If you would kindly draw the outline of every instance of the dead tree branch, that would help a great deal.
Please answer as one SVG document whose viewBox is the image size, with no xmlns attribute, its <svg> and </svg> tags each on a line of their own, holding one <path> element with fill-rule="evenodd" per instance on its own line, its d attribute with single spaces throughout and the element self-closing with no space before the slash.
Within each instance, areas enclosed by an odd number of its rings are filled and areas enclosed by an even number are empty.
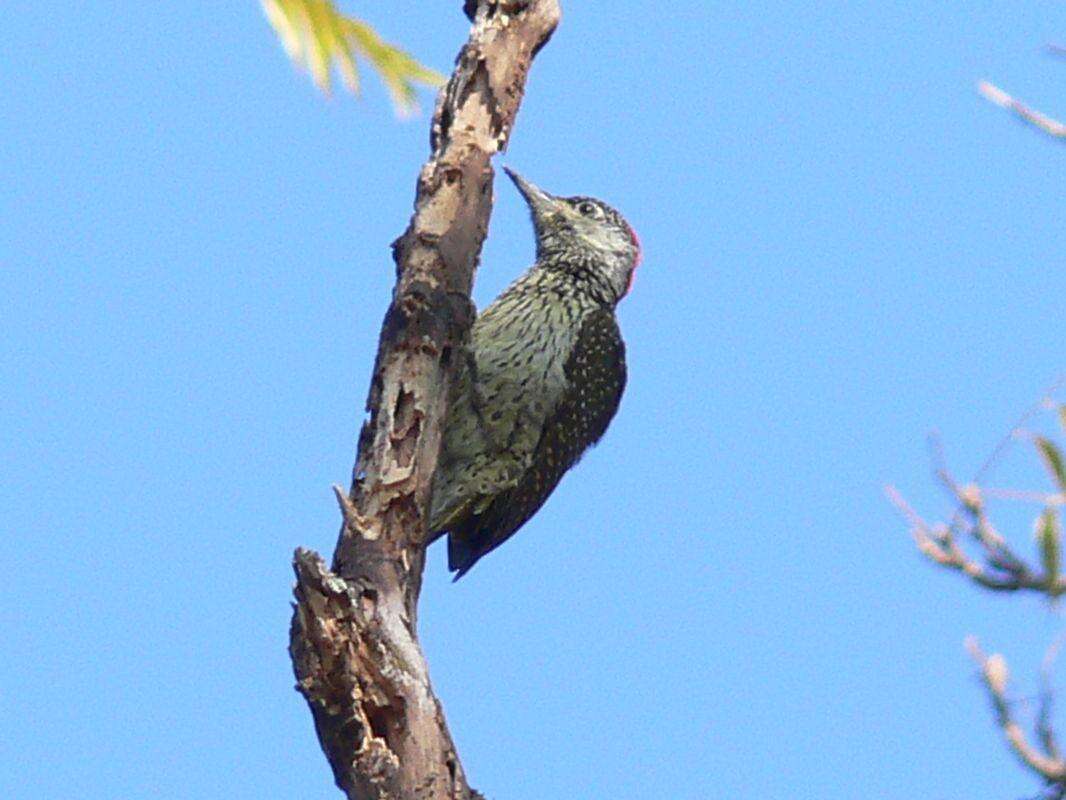
<svg viewBox="0 0 1066 800">
<path fill-rule="evenodd" d="M 350 492 L 336 488 L 344 522 L 330 569 L 313 551 L 297 550 L 294 560 L 296 583 L 290 647 L 298 688 L 309 704 L 320 741 L 338 785 L 351 800 L 463 800 L 476 796 L 469 788 L 428 674 L 416 631 L 416 613 L 424 561 L 424 518 L 453 368 L 474 316 L 470 292 L 493 201 L 491 157 L 507 145 L 533 57 L 550 37 L 561 15 L 558 0 L 465 0 L 464 9 L 474 24 L 447 87 L 441 92 L 432 121 L 431 156 L 420 172 L 413 216 L 405 233 L 392 244 L 398 279 L 383 325 Z"/>
</svg>

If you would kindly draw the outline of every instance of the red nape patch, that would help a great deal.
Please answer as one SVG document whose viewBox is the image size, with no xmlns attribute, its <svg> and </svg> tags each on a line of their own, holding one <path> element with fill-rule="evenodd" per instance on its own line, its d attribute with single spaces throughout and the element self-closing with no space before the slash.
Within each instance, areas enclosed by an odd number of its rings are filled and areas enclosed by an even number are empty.
<svg viewBox="0 0 1066 800">
<path fill-rule="evenodd" d="M 635 262 L 634 268 L 640 265 L 642 258 L 642 246 L 639 238 L 636 232 L 632 227 L 627 225 L 628 231 L 637 250 L 637 256 Z"/>
<path fill-rule="evenodd" d="M 636 271 L 642 261 L 642 246 L 639 237 L 633 228 L 627 225 L 628 231 L 633 243 L 636 248 L 637 252 L 633 267 L 630 273 L 625 295 L 628 295 L 631 291 L 634 283 Z"/>
</svg>

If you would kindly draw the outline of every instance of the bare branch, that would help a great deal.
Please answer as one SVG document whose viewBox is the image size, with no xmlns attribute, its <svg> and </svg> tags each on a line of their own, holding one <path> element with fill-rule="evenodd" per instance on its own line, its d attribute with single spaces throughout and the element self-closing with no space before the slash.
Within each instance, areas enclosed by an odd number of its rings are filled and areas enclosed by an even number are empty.
<svg viewBox="0 0 1066 800">
<path fill-rule="evenodd" d="M 466 0 L 464 7 L 475 21 L 450 80 L 438 99 L 431 130 L 432 155 L 419 174 L 414 214 L 405 233 L 392 244 L 398 279 L 383 325 L 367 406 L 370 417 L 361 432 L 351 491 L 334 488 L 344 520 L 330 570 L 317 554 L 299 549 L 294 558 L 296 602 L 290 636 L 290 649 L 299 689 L 309 704 L 321 744 L 340 787 L 351 800 L 471 800 L 477 796 L 468 785 L 438 701 L 433 692 L 415 628 L 425 554 L 425 509 L 437 458 L 450 381 L 474 316 L 470 292 L 492 206 L 492 157 L 507 145 L 533 56 L 546 43 L 560 18 L 559 0 Z"/>
<path fill-rule="evenodd" d="M 1066 125 L 1020 102 L 1004 91 L 987 81 L 980 81 L 977 88 L 984 97 L 998 106 L 1008 109 L 1020 119 L 1054 138 L 1061 139 L 1066 138 Z"/>
<path fill-rule="evenodd" d="M 1042 723 L 1038 721 L 1038 736 L 1046 741 L 1044 752 L 1030 742 L 1019 724 L 1014 718 L 1006 695 L 1009 676 L 1009 670 L 1005 660 L 1000 654 L 984 655 L 975 637 L 969 637 L 966 642 L 966 647 L 980 668 L 983 681 L 997 718 L 997 722 L 1011 748 L 1024 765 L 1048 782 L 1062 786 L 1066 785 L 1066 764 L 1058 754 L 1058 748 L 1050 728 L 1042 729 Z"/>
</svg>

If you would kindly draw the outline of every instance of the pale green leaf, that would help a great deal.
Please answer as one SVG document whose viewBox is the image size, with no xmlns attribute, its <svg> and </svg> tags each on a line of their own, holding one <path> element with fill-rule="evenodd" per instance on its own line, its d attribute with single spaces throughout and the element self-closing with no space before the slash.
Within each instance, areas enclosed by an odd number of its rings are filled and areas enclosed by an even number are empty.
<svg viewBox="0 0 1066 800">
<path fill-rule="evenodd" d="M 346 35 L 341 21 L 335 14 L 322 14 L 322 24 L 328 32 L 330 41 L 333 43 L 336 61 L 345 84 L 351 93 L 358 94 L 360 89 L 358 73 L 351 43 Z"/>
<path fill-rule="evenodd" d="M 261 0 L 262 7 L 267 18 L 281 40 L 286 53 L 294 60 L 302 59 L 302 41 L 295 22 L 289 12 L 288 5 L 276 0 Z"/>
<path fill-rule="evenodd" d="M 358 93 L 359 81 L 356 57 L 365 58 L 378 73 L 401 113 L 411 110 L 416 105 L 417 97 L 415 85 L 440 86 L 446 81 L 443 75 L 422 65 L 404 51 L 383 41 L 373 29 L 363 21 L 344 15 L 331 0 L 261 0 L 264 13 L 292 59 L 309 70 L 316 84 L 328 94 L 331 87 L 331 73 L 334 66 L 338 69 L 347 88 L 354 93 Z"/>
<path fill-rule="evenodd" d="M 1037 520 L 1037 535 L 1046 581 L 1049 588 L 1053 587 L 1058 583 L 1061 567 L 1061 528 L 1057 510 L 1053 506 L 1048 506 Z"/>
<path fill-rule="evenodd" d="M 1043 437 L 1037 436 L 1034 440 L 1040 454 L 1052 478 L 1058 484 L 1059 490 L 1066 493 L 1066 463 L 1059 448 L 1049 440 Z"/>
<path fill-rule="evenodd" d="M 314 80 L 321 90 L 329 94 L 331 88 L 330 69 L 335 54 L 329 34 L 329 27 L 324 21 L 322 5 L 314 0 L 288 0 L 297 6 L 302 17 L 309 44 L 307 61 Z"/>
</svg>

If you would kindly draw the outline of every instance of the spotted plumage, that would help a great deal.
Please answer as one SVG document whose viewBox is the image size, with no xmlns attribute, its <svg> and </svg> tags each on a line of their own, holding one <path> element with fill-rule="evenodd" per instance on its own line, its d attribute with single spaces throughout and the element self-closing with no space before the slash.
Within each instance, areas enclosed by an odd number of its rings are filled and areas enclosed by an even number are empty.
<svg viewBox="0 0 1066 800">
<path fill-rule="evenodd" d="M 615 306 L 628 290 L 641 253 L 637 237 L 619 213 L 597 199 L 582 197 L 561 198 L 549 195 L 508 170 L 530 207 L 537 241 L 537 263 L 479 315 L 473 326 L 470 345 L 459 365 L 431 496 L 429 528 L 432 538 L 449 533 L 449 568 L 462 577 L 478 559 L 510 537 L 541 507 L 565 473 L 602 436 L 618 408 L 626 379 L 625 350 L 614 314 Z"/>
</svg>

